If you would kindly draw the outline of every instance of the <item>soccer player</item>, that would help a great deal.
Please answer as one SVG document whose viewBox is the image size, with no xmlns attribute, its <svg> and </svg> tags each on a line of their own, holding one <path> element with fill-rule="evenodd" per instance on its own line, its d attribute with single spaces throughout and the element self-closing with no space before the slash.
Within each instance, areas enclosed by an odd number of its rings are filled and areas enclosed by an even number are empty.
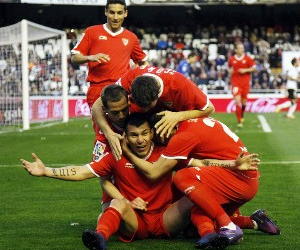
<svg viewBox="0 0 300 250">
<path fill-rule="evenodd" d="M 288 112 L 287 113 L 287 118 L 294 119 L 295 119 L 294 113 L 297 107 L 297 99 L 298 101 L 297 94 L 298 82 L 300 82 L 299 65 L 299 64 L 296 58 L 293 58 L 291 61 L 292 66 L 287 72 L 287 83 L 286 87 L 288 94 L 288 96 L 289 100 L 281 104 L 277 105 L 275 112 L 279 113 L 281 109 L 288 108 L 289 108 Z"/>
<path fill-rule="evenodd" d="M 101 96 L 102 108 L 105 114 L 107 122 L 111 129 L 115 133 L 121 136 L 124 132 L 124 129 L 126 124 L 126 120 L 129 114 L 130 107 L 128 97 L 128 92 L 121 86 L 114 84 L 106 86 L 102 91 Z M 107 139 L 101 130 L 99 129 L 96 134 L 95 143 L 95 147 L 93 151 L 93 160 L 97 161 L 102 157 L 105 152 L 111 151 L 110 146 Z"/>
<path fill-rule="evenodd" d="M 136 239 L 142 239 L 150 237 L 165 238 L 175 234 L 182 230 L 189 222 L 190 210 L 194 205 L 185 197 L 171 205 L 172 197 L 171 185 L 172 175 L 171 171 L 163 176 L 161 180 L 157 182 L 152 182 L 139 171 L 137 171 L 131 162 L 123 156 L 119 161 L 116 161 L 111 152 L 107 152 L 100 161 L 94 161 L 83 166 L 70 166 L 59 168 L 52 168 L 46 167 L 40 159 L 34 154 L 31 155 L 35 161 L 31 163 L 21 158 L 21 162 L 26 170 L 33 176 L 45 176 L 62 180 L 79 181 L 95 177 L 103 178 L 104 184 L 107 176 L 113 175 L 118 189 L 111 186 L 103 185 L 106 191 L 113 198 L 110 207 L 104 211 L 98 222 L 96 230 L 87 230 L 83 232 L 83 243 L 90 249 L 106 249 L 106 242 L 112 234 L 118 232 L 122 240 L 127 242 Z M 134 113 L 129 119 L 126 128 L 126 139 L 132 151 L 139 157 L 146 159 L 150 162 L 155 162 L 161 154 L 162 148 L 155 146 L 151 141 L 153 136 L 153 132 L 144 114 Z M 217 233 L 216 241 L 225 248 L 229 243 L 228 237 Z"/>
<path fill-rule="evenodd" d="M 164 117 L 155 125 L 156 132 L 162 136 L 165 134 L 169 136 L 173 128 L 181 121 L 188 119 L 200 117 L 208 115 L 214 112 L 214 107 L 207 96 L 190 80 L 181 74 L 171 69 L 148 66 L 142 66 L 129 70 L 126 74 L 117 81 L 117 84 L 122 86 L 131 94 L 130 98 L 131 106 L 137 111 L 142 112 L 155 113 L 161 111 L 160 114 Z M 99 127 L 100 127 L 110 143 L 111 148 L 117 160 L 122 153 L 120 142 L 121 137 L 112 131 L 108 125 L 101 107 L 101 99 L 99 98 L 93 106 L 92 110 L 93 116 Z"/>
<path fill-rule="evenodd" d="M 235 55 L 231 56 L 228 61 L 228 70 L 232 87 L 232 93 L 235 101 L 236 109 L 236 115 L 238 123 L 237 125 L 239 128 L 243 127 L 244 117 L 244 113 L 246 106 L 247 100 L 247 96 L 250 90 L 251 80 L 251 73 L 256 71 L 256 67 L 255 62 L 250 56 L 246 55 L 243 43 L 237 41 L 234 46 Z"/>
<path fill-rule="evenodd" d="M 198 59 L 198 55 L 194 52 L 191 52 L 186 59 L 181 60 L 178 66 L 177 70 L 180 74 L 181 73 L 187 77 L 190 78 L 191 72 L 191 64 L 195 63 Z"/>
<path fill-rule="evenodd" d="M 197 209 L 193 209 L 192 214 L 192 222 L 196 225 L 201 225 L 198 229 L 201 238 L 195 246 L 199 248 L 216 247 L 215 238 L 217 235 L 214 229 L 214 220 L 221 229 L 221 234 L 227 235 L 230 240 L 231 245 L 241 240 L 243 236 L 241 229 L 232 222 L 229 216 L 245 203 L 251 200 L 255 195 L 258 189 L 258 183 L 259 173 L 256 167 L 254 166 L 243 172 L 238 169 L 234 171 L 226 168 L 226 166 L 219 168 L 208 163 L 206 167 L 193 167 L 181 169 L 174 174 L 173 182 L 177 188 L 190 198 L 193 203 L 197 205 Z M 243 150 L 248 154 L 246 148 L 237 135 L 232 132 L 226 125 L 210 117 L 204 117 L 196 119 L 191 119 L 180 123 L 177 132 L 173 135 L 168 143 L 167 147 L 157 161 L 152 164 L 134 156 L 125 143 L 122 143 L 123 150 L 132 163 L 143 172 L 146 176 L 154 181 L 173 169 L 177 163 L 181 160 L 189 158 L 202 159 L 213 159 L 230 160 L 235 159 Z M 268 224 L 271 232 L 276 226 L 268 217 L 260 217 L 264 220 L 257 223 Z M 276 233 L 279 229 L 275 228 Z"/>
<path fill-rule="evenodd" d="M 127 6 L 124 0 L 108 0 L 105 9 L 105 15 L 107 18 L 107 23 L 101 25 L 97 25 L 89 27 L 85 30 L 81 38 L 77 44 L 72 50 L 72 62 L 78 64 L 88 63 L 88 73 L 87 80 L 90 84 L 87 94 L 87 101 L 90 108 L 92 108 L 93 103 L 98 99 L 103 88 L 108 85 L 113 84 L 130 69 L 130 60 L 132 59 L 135 63 L 140 65 L 147 64 L 147 56 L 143 51 L 136 35 L 128 30 L 122 27 L 124 20 L 128 14 Z M 93 124 L 96 135 L 99 129 L 95 123 Z"/>
</svg>

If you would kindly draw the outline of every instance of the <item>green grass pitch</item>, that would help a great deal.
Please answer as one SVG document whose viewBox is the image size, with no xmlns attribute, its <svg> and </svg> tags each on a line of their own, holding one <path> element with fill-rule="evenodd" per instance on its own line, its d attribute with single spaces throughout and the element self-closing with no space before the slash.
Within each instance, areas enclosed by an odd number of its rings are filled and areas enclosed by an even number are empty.
<svg viewBox="0 0 300 250">
<path fill-rule="evenodd" d="M 81 234 L 84 229 L 94 229 L 98 215 L 101 211 L 100 203 L 101 195 L 99 183 L 96 178 L 80 182 L 70 182 L 44 178 L 31 177 L 21 166 L 19 158 L 31 159 L 30 152 L 35 152 L 43 161 L 46 165 L 58 167 L 73 164 L 81 165 L 90 161 L 94 138 L 90 119 L 84 118 L 78 118 L 67 123 L 46 127 L 37 127 L 28 131 L 18 132 L 2 133 L 0 129 L 0 250 L 76 250 L 85 249 L 81 240 Z M 284 117 L 284 113 L 276 114 L 261 114 L 266 120 L 272 131 L 268 133 L 264 132 L 257 114 L 247 113 L 244 128 L 237 130 L 235 114 L 217 114 L 211 115 L 229 126 L 242 140 L 250 152 L 259 154 L 262 163 L 259 168 L 261 173 L 259 191 L 256 197 L 250 202 L 242 207 L 241 211 L 245 215 L 249 215 L 258 208 L 266 208 L 271 218 L 275 219 L 281 228 L 282 232 L 281 236 L 271 236 L 255 230 L 244 230 L 244 242 L 227 248 L 234 250 L 272 250 L 277 250 L 299 249 L 300 245 L 299 228 L 300 206 L 300 151 L 299 142 L 300 114 L 296 113 L 297 119 L 291 120 Z M 180 249 L 194 249 L 194 243 L 198 239 L 146 240 L 129 243 L 121 243 L 115 235 L 108 242 L 109 249 L 120 250 L 130 250 L 141 249 L 145 250 Z"/>
</svg>

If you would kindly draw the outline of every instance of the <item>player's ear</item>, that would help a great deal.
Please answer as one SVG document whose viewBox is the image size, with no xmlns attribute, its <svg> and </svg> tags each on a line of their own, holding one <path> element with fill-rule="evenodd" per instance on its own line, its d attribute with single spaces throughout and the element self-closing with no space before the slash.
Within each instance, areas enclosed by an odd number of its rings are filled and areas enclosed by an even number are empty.
<svg viewBox="0 0 300 250">
<path fill-rule="evenodd" d="M 124 17 L 125 19 L 128 15 L 128 10 L 125 10 Z"/>
<path fill-rule="evenodd" d="M 151 140 L 153 140 L 154 134 L 154 128 L 151 128 L 150 130 L 151 136 Z"/>
</svg>

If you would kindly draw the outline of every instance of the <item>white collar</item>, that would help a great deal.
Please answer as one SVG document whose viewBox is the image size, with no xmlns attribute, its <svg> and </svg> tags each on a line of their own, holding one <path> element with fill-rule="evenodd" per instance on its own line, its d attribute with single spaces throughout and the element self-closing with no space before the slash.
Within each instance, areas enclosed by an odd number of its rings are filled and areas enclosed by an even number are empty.
<svg viewBox="0 0 300 250">
<path fill-rule="evenodd" d="M 107 27 L 107 23 L 106 22 L 103 26 L 106 32 L 113 36 L 116 36 L 120 34 L 124 31 L 124 29 L 122 26 L 121 29 L 117 32 L 113 32 Z"/>
<path fill-rule="evenodd" d="M 148 155 L 143 158 L 144 160 L 148 160 L 150 157 L 154 149 L 154 144 L 152 141 L 151 144 L 150 150 L 148 154 Z"/>
</svg>

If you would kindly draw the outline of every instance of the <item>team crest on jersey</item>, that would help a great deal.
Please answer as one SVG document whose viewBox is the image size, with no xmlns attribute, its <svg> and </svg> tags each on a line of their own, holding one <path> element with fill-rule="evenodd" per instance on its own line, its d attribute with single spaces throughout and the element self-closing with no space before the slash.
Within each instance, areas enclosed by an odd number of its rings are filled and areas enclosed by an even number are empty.
<svg viewBox="0 0 300 250">
<path fill-rule="evenodd" d="M 129 42 L 130 41 L 126 38 L 122 38 L 122 41 L 125 46 L 127 46 Z"/>
<path fill-rule="evenodd" d="M 99 36 L 99 40 L 107 40 L 107 36 L 101 35 Z"/>
</svg>

